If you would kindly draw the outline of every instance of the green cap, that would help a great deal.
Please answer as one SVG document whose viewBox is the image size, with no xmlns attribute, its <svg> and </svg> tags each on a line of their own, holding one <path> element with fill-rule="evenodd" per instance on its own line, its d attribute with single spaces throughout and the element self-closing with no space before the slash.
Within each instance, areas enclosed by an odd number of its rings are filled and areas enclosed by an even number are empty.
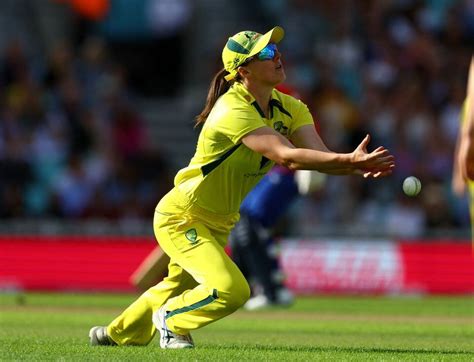
<svg viewBox="0 0 474 362">
<path fill-rule="evenodd" d="M 281 41 L 284 36 L 284 32 L 283 28 L 276 26 L 265 34 L 261 34 L 253 31 L 242 31 L 229 38 L 222 52 L 222 59 L 225 70 L 231 73 L 224 77 L 228 81 L 234 78 L 237 73 L 237 68 L 249 58 L 258 53 L 270 43 L 277 43 Z"/>
</svg>

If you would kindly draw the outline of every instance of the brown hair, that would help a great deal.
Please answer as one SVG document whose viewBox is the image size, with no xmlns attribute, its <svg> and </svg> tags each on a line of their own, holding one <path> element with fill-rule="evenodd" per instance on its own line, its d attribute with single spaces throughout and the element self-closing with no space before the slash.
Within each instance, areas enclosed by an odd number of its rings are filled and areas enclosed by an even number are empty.
<svg viewBox="0 0 474 362">
<path fill-rule="evenodd" d="M 229 73 L 223 68 L 218 72 L 216 74 L 212 80 L 209 88 L 207 97 L 205 105 L 203 109 L 199 115 L 194 119 L 196 120 L 195 127 L 199 126 L 205 122 L 215 104 L 218 98 L 228 90 L 235 80 L 227 81 L 223 78 Z"/>
</svg>

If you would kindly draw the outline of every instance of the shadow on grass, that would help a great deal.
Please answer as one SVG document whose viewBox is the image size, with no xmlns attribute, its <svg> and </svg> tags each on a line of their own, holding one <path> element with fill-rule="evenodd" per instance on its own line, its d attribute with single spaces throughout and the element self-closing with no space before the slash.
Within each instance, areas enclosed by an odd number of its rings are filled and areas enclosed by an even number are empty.
<svg viewBox="0 0 474 362">
<path fill-rule="evenodd" d="M 295 347 L 283 346 L 261 345 L 234 345 L 230 346 L 217 346 L 221 349 L 236 349 L 240 350 L 244 349 L 260 351 L 266 351 L 297 352 L 335 352 L 358 353 L 402 353 L 411 354 L 415 353 L 420 354 L 443 354 L 447 355 L 466 354 L 464 355 L 474 354 L 473 351 L 442 350 L 430 349 L 412 349 L 390 348 L 377 348 L 355 347 L 313 347 L 301 346 Z M 214 346 L 210 348 L 216 348 Z"/>
</svg>

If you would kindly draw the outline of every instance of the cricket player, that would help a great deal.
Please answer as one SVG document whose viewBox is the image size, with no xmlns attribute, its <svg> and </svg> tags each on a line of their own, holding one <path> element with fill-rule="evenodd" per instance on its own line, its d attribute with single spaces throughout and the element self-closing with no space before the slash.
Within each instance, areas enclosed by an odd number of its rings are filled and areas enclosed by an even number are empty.
<svg viewBox="0 0 474 362">
<path fill-rule="evenodd" d="M 193 348 L 194 344 L 190 333 L 234 312 L 248 300 L 250 293 L 249 285 L 239 269 L 224 250 L 230 231 L 238 220 L 240 204 L 247 194 L 276 163 L 293 170 L 310 169 L 337 175 L 357 175 L 376 178 L 390 175 L 395 164 L 393 155 L 382 146 L 370 152 L 366 150 L 371 136 L 366 136 L 354 151 L 347 153 L 337 153 L 329 150 L 316 132 L 311 114 L 304 103 L 275 89 L 286 77 L 281 54 L 276 45 L 285 37 L 282 27 L 276 27 L 264 34 L 251 31 L 242 31 L 229 38 L 222 52 L 223 69 L 217 73 L 211 83 L 203 111 L 197 117 L 197 125 L 202 126 L 195 153 L 188 166 L 177 173 L 172 190 L 158 202 L 153 223 L 155 235 L 161 247 L 170 258 L 167 277 L 144 293 L 107 326 L 96 326 L 89 331 L 90 345 L 147 345 L 159 330 L 161 348 Z"/>
</svg>

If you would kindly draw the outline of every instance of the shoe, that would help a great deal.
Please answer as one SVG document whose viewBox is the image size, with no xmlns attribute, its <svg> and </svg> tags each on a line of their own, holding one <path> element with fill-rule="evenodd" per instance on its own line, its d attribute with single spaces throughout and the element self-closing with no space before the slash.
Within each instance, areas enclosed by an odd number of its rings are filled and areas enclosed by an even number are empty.
<svg viewBox="0 0 474 362">
<path fill-rule="evenodd" d="M 259 294 L 249 299 L 245 304 L 243 308 L 250 311 L 257 310 L 269 307 L 275 306 L 286 307 L 291 306 L 294 302 L 294 295 L 286 288 L 281 288 L 276 291 L 275 300 L 273 301 L 263 294 Z"/>
<path fill-rule="evenodd" d="M 293 304 L 295 299 L 293 293 L 289 290 L 286 288 L 281 288 L 277 290 L 275 304 L 279 305 L 280 306 L 289 306 Z"/>
<path fill-rule="evenodd" d="M 250 311 L 262 309 L 267 307 L 271 307 L 272 303 L 269 298 L 267 298 L 264 294 L 260 294 L 251 298 L 244 304 L 243 308 Z"/>
<path fill-rule="evenodd" d="M 194 348 L 194 343 L 190 334 L 184 335 L 180 335 L 175 333 L 168 329 L 166 322 L 166 312 L 163 306 L 158 311 L 154 313 L 152 319 L 155 326 L 160 333 L 160 347 L 164 349 L 175 349 L 190 348 Z"/>
<path fill-rule="evenodd" d="M 97 346 L 101 345 L 106 346 L 112 346 L 117 344 L 108 336 L 107 332 L 107 328 L 103 326 L 96 326 L 91 328 L 89 332 L 90 344 L 92 346 Z"/>
</svg>

